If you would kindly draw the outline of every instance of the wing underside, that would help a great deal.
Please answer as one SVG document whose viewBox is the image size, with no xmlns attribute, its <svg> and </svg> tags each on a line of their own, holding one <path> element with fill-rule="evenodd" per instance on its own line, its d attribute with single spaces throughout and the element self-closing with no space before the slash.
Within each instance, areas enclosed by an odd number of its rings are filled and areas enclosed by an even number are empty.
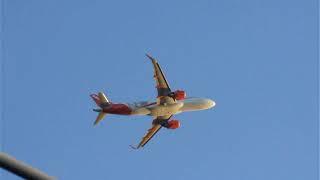
<svg viewBox="0 0 320 180">
<path fill-rule="evenodd" d="M 159 124 L 155 125 L 153 125 L 148 131 L 146 135 L 143 137 L 141 141 L 137 147 L 137 148 L 144 147 L 153 137 L 161 128 L 162 126 Z"/>
<path fill-rule="evenodd" d="M 145 146 L 155 135 L 162 127 L 162 123 L 169 120 L 170 119 L 172 115 L 168 116 L 161 116 L 160 118 L 160 116 L 153 120 L 153 122 L 152 126 L 145 135 L 140 142 L 136 148 L 137 149 Z"/>
<path fill-rule="evenodd" d="M 167 103 L 174 102 L 174 99 L 168 95 L 172 92 L 171 91 L 170 87 L 162 70 L 156 59 L 147 54 L 147 57 L 152 61 L 154 72 L 154 78 L 156 82 L 157 93 L 158 97 L 158 103 L 161 104 Z"/>
</svg>

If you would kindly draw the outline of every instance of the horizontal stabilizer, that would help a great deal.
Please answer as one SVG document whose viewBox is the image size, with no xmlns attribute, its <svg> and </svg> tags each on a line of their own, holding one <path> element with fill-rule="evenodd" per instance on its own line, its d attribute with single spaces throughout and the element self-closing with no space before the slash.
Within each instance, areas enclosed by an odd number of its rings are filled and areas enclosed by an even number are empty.
<svg viewBox="0 0 320 180">
<path fill-rule="evenodd" d="M 94 123 L 95 126 L 97 124 L 105 117 L 106 113 L 105 113 L 101 111 L 101 113 L 100 111 Z"/>
</svg>

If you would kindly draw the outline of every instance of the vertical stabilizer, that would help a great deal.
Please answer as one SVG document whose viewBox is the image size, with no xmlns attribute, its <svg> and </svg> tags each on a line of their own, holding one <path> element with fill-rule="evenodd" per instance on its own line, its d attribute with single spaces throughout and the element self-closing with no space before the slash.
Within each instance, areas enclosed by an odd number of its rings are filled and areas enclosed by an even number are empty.
<svg viewBox="0 0 320 180">
<path fill-rule="evenodd" d="M 109 103 L 109 101 L 106 96 L 103 92 L 99 92 L 98 95 L 99 98 L 102 103 Z"/>
<path fill-rule="evenodd" d="M 102 92 L 97 93 L 99 94 L 92 94 L 90 95 L 93 100 L 95 101 L 96 105 L 100 107 L 102 109 L 95 109 L 93 110 L 99 113 L 94 123 L 95 126 L 97 124 L 105 117 L 106 113 L 104 112 L 103 111 L 104 108 L 110 105 L 110 103 L 108 99 L 104 93 Z"/>
<path fill-rule="evenodd" d="M 101 107 L 107 105 L 111 104 L 110 103 L 110 102 L 104 93 L 100 92 L 97 94 L 99 95 L 95 94 L 91 94 L 90 97 L 94 100 L 97 105 L 97 106 Z"/>
</svg>

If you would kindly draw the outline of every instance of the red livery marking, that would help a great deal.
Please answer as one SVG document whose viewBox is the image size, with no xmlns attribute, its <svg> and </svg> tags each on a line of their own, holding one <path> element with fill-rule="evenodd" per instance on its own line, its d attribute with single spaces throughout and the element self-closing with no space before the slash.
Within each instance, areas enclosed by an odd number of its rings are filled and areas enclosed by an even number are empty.
<svg viewBox="0 0 320 180">
<path fill-rule="evenodd" d="M 127 115 L 131 114 L 132 110 L 133 109 L 131 109 L 125 104 L 111 104 L 110 106 L 103 109 L 103 110 L 105 113 L 116 114 L 123 115 Z"/>
<path fill-rule="evenodd" d="M 95 102 L 99 107 L 101 103 L 101 102 L 99 97 L 95 94 L 92 94 L 90 95 L 91 97 Z"/>
</svg>

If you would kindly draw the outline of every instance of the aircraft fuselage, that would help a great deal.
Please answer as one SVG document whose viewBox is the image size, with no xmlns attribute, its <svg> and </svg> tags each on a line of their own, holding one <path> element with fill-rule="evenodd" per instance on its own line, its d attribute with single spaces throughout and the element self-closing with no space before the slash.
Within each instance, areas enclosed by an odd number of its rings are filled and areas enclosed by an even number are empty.
<svg viewBox="0 0 320 180">
<path fill-rule="evenodd" d="M 148 115 L 156 117 L 159 116 L 163 116 L 177 114 L 183 112 L 190 111 L 203 110 L 208 109 L 214 106 L 215 106 L 215 102 L 210 99 L 204 98 L 187 98 L 183 100 L 176 101 L 173 103 L 160 105 L 155 102 L 150 102 L 146 101 L 131 103 L 113 103 L 108 106 L 103 108 L 103 112 L 111 114 L 126 115 Z"/>
</svg>

